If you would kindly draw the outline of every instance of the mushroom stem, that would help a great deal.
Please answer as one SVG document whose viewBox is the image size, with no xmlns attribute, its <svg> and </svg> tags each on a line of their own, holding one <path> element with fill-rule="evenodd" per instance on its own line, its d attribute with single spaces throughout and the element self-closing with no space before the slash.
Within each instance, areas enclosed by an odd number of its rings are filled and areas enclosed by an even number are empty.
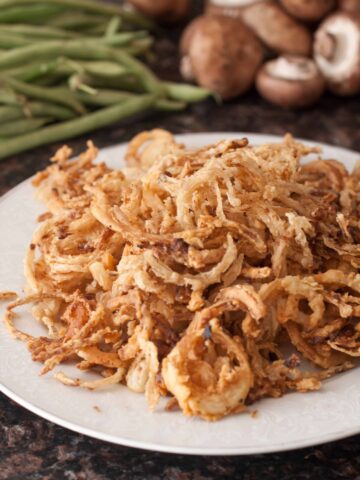
<svg viewBox="0 0 360 480">
<path fill-rule="evenodd" d="M 324 32 L 323 37 L 322 35 L 321 44 L 320 42 L 317 49 L 317 53 L 323 57 L 327 60 L 331 60 L 334 58 L 336 50 L 336 39 L 335 35 L 334 35 L 329 32 Z"/>
<path fill-rule="evenodd" d="M 277 105 L 287 108 L 300 108 L 310 106 L 318 100 L 324 91 L 325 82 L 314 61 L 306 57 L 292 56 L 283 56 L 265 63 L 257 75 L 256 84 L 259 93 L 267 100 Z"/>
<path fill-rule="evenodd" d="M 310 59 L 302 57 L 292 56 L 281 56 L 276 61 L 268 62 L 268 70 L 270 74 L 274 77 L 282 78 L 283 79 L 296 81 L 301 80 L 308 80 L 312 78 L 317 75 L 317 70 L 315 65 Z"/>
<path fill-rule="evenodd" d="M 180 64 L 180 71 L 183 78 L 188 81 L 195 81 L 193 69 L 191 63 L 190 57 L 188 55 L 184 55 L 181 59 Z"/>
</svg>

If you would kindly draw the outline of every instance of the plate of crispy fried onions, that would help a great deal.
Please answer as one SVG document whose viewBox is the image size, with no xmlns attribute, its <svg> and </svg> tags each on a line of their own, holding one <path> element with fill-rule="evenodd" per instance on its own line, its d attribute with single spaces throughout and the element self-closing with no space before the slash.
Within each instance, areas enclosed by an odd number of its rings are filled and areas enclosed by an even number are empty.
<svg viewBox="0 0 360 480">
<path fill-rule="evenodd" d="M 0 287 L 2 321 L 0 328 L 0 387 L 4 393 L 36 414 L 72 430 L 119 444 L 174 453 L 216 455 L 260 453 L 293 449 L 330 441 L 360 432 L 360 167 L 355 164 L 359 154 L 340 148 L 266 135 L 227 133 L 174 135 L 157 129 L 139 134 L 128 143 L 98 151 L 91 141 L 77 158 L 66 145 L 55 153 L 50 166 L 5 195 L 0 202 Z"/>
</svg>

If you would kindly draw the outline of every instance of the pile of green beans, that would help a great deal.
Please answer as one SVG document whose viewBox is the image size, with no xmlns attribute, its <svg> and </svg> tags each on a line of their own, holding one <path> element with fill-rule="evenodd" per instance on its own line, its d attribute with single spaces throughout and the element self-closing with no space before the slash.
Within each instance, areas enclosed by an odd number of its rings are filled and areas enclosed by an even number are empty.
<svg viewBox="0 0 360 480">
<path fill-rule="evenodd" d="M 63 141 L 148 111 L 179 111 L 185 109 L 188 104 L 206 99 L 212 92 L 191 85 L 166 82 L 159 79 L 141 59 L 150 54 L 153 41 L 152 33 L 156 33 L 156 26 L 148 19 L 136 12 L 127 10 L 118 5 L 94 0 L 0 0 L 0 160 L 23 151 L 53 142 Z"/>
</svg>

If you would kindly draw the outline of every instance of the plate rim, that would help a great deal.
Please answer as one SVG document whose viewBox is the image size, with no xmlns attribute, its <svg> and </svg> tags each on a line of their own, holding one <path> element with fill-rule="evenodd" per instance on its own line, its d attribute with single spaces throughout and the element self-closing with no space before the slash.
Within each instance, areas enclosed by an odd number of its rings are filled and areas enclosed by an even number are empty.
<svg viewBox="0 0 360 480">
<path fill-rule="evenodd" d="M 251 445 L 247 447 L 186 447 L 146 441 L 139 441 L 111 434 L 107 434 L 81 425 L 48 411 L 42 407 L 30 402 L 3 384 L 0 379 L 0 392 L 30 412 L 55 424 L 74 432 L 114 444 L 139 449 L 164 453 L 188 455 L 219 456 L 226 456 L 258 454 L 266 454 L 301 449 L 340 440 L 360 433 L 360 424 L 352 428 L 341 429 L 331 433 L 317 435 L 304 440 L 299 439 L 288 442 L 280 442 L 267 445 Z M 259 132 L 211 131 L 207 132 L 194 132 L 174 134 L 176 139 L 207 136 L 214 137 L 232 138 L 241 136 L 257 138 L 261 141 L 265 136 L 267 142 L 272 141 L 277 142 L 282 139 L 283 135 L 268 134 Z M 322 142 L 301 138 L 294 136 L 296 140 L 311 146 L 317 146 L 330 148 L 340 155 L 344 153 L 360 156 L 359 152 L 340 146 Z M 34 177 L 30 176 L 15 186 L 0 197 L 0 204 L 13 195 L 26 184 Z M 110 150 L 125 146 L 129 142 L 122 142 L 99 149 L 99 154 L 104 155 Z"/>
<path fill-rule="evenodd" d="M 30 412 L 55 424 L 76 433 L 117 445 L 155 452 L 186 455 L 217 456 L 238 456 L 275 453 L 289 451 L 298 450 L 336 441 L 356 435 L 360 433 L 360 426 L 352 429 L 343 429 L 333 434 L 328 434 L 312 437 L 306 441 L 306 444 L 300 444 L 300 440 L 295 440 L 291 442 L 281 442 L 267 446 L 257 446 L 241 447 L 241 452 L 239 447 L 208 448 L 200 447 L 185 447 L 166 445 L 161 443 L 136 441 L 125 437 L 119 437 L 115 435 L 107 434 L 84 427 L 74 422 L 71 422 L 57 415 L 55 415 L 27 401 L 7 387 L 0 383 L 0 392 Z"/>
</svg>

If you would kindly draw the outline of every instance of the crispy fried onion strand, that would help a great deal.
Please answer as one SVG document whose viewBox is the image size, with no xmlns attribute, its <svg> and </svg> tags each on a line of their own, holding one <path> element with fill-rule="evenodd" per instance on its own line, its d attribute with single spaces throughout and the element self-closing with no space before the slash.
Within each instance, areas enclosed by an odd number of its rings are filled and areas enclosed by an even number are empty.
<svg viewBox="0 0 360 480">
<path fill-rule="evenodd" d="M 126 157 L 127 167 L 120 171 L 110 169 L 103 163 L 94 163 L 98 151 L 90 141 L 86 152 L 72 160 L 69 147 L 62 147 L 52 159 L 53 164 L 36 176 L 33 182 L 38 196 L 48 208 L 41 217 L 25 256 L 26 296 L 8 304 L 5 321 L 11 334 L 27 343 L 33 359 L 43 363 L 42 374 L 51 371 L 64 362 L 75 361 L 80 371 L 98 374 L 99 379 L 72 378 L 60 370 L 54 374 L 63 384 L 93 389 L 123 383 L 133 391 L 145 394 L 150 408 L 154 408 L 162 395 L 171 395 L 185 414 L 212 420 L 246 409 L 246 405 L 266 396 L 278 397 L 292 390 L 303 392 L 319 389 L 322 380 L 354 366 L 360 354 L 360 166 L 351 175 L 339 161 L 319 159 L 300 165 L 302 156 L 319 153 L 319 149 L 306 147 L 287 135 L 282 143 L 250 146 L 246 139 L 222 141 L 196 150 L 185 149 L 169 132 L 158 129 L 139 134 L 130 142 Z M 18 329 L 15 323 L 15 308 L 32 304 L 32 315 L 47 328 L 48 336 L 35 337 Z M 0 300 L 11 298 L 13 292 L 3 292 Z"/>
</svg>

